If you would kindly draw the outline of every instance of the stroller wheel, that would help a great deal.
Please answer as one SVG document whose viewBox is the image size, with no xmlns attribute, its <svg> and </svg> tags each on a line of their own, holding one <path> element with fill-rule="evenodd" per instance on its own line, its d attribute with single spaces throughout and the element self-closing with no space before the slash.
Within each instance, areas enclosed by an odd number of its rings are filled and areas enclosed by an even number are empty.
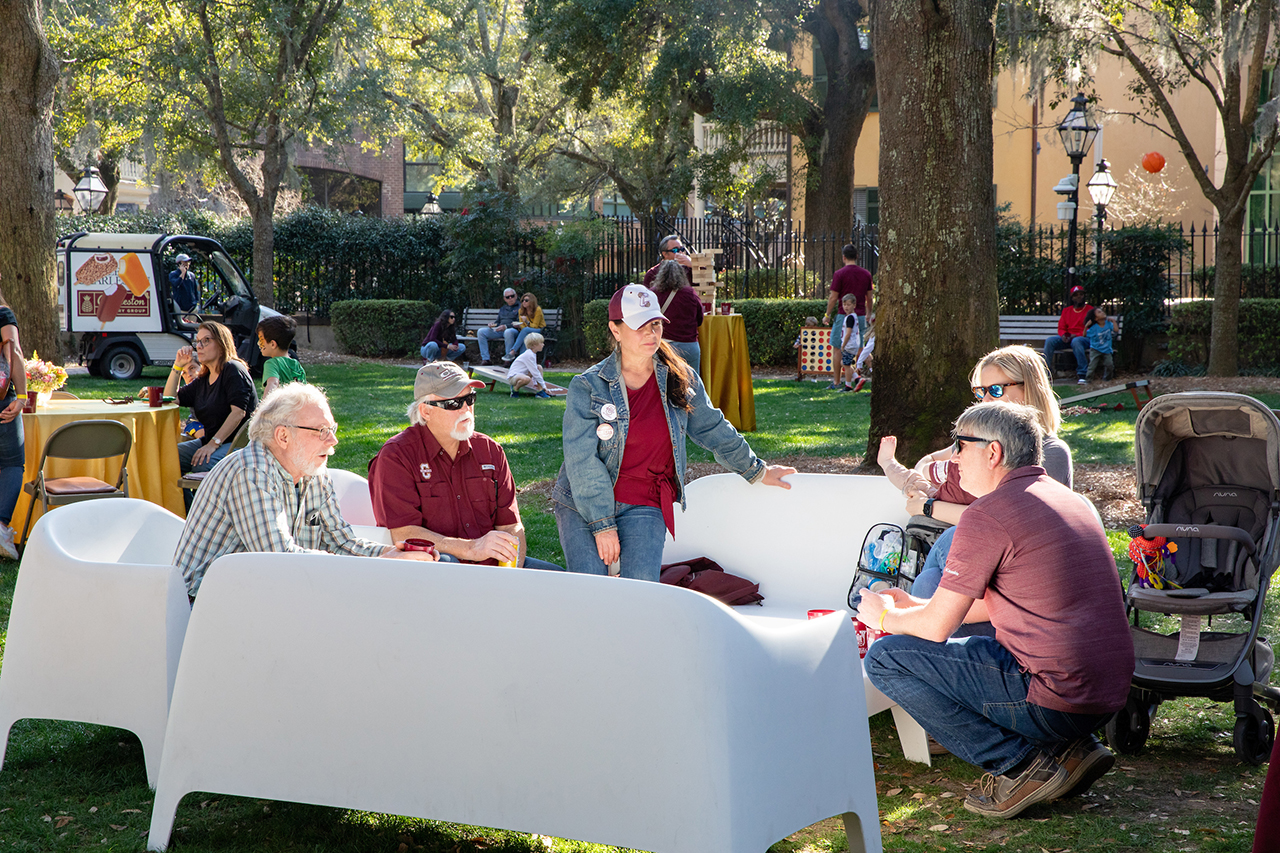
<svg viewBox="0 0 1280 853">
<path fill-rule="evenodd" d="M 1149 737 L 1152 709 L 1146 701 L 1131 692 L 1123 709 L 1117 712 L 1105 727 L 1105 736 L 1110 747 L 1120 753 L 1131 754 L 1139 752 Z"/>
<path fill-rule="evenodd" d="M 1245 763 L 1256 766 L 1261 764 L 1268 759 L 1271 753 L 1274 740 L 1275 728 L 1273 718 L 1269 711 L 1261 708 L 1262 720 L 1250 714 L 1238 717 L 1235 725 L 1233 742 L 1236 754 Z"/>
</svg>

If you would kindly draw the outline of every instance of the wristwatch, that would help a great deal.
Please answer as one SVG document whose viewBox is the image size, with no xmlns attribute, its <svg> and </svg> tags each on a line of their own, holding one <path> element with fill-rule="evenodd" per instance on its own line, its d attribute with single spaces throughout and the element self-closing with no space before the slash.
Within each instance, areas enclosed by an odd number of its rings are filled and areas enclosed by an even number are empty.
<svg viewBox="0 0 1280 853">
<path fill-rule="evenodd" d="M 933 506 L 935 502 L 936 498 L 929 498 L 924 502 L 922 512 L 925 517 L 933 518 Z"/>
<path fill-rule="evenodd" d="M 224 443 L 222 439 L 214 436 L 210 443 L 214 445 L 215 448 L 220 446 Z"/>
</svg>

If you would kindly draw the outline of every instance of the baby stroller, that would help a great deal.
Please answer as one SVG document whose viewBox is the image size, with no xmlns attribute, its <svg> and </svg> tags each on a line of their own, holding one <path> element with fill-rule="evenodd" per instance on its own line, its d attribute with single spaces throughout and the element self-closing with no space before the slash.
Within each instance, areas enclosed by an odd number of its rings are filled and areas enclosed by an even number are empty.
<svg viewBox="0 0 1280 853">
<path fill-rule="evenodd" d="M 1234 393 L 1194 392 L 1161 396 L 1143 406 L 1135 425 L 1136 482 L 1148 524 L 1131 528 L 1130 555 L 1136 562 L 1125 599 L 1137 658 L 1128 702 L 1106 727 L 1107 741 L 1117 752 L 1136 753 L 1148 738 L 1151 718 L 1162 701 L 1193 695 L 1235 704 L 1234 750 L 1243 761 L 1257 765 L 1269 757 L 1274 737 L 1273 716 L 1259 704 L 1259 697 L 1280 714 L 1280 692 L 1267 683 L 1274 659 L 1269 642 L 1258 634 L 1270 578 L 1280 561 L 1280 422 L 1271 410 L 1255 399 Z"/>
</svg>

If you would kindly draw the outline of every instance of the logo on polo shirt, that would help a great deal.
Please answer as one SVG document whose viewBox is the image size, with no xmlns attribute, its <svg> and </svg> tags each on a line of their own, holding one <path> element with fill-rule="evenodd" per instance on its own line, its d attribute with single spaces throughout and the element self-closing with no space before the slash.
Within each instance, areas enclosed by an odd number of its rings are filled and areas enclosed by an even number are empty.
<svg viewBox="0 0 1280 853">
<path fill-rule="evenodd" d="M 496 466 L 492 464 L 481 464 L 481 470 L 485 470 L 496 471 Z"/>
<path fill-rule="evenodd" d="M 429 480 L 431 477 L 431 469 L 428 463 L 425 462 L 420 464 L 420 472 L 424 480 Z"/>
</svg>

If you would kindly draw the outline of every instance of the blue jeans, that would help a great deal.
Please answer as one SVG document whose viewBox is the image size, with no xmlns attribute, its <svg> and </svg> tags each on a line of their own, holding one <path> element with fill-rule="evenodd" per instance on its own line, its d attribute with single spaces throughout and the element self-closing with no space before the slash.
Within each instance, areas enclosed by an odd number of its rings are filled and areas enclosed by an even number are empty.
<svg viewBox="0 0 1280 853">
<path fill-rule="evenodd" d="M 666 532 L 661 510 L 656 507 L 634 505 L 617 502 L 615 506 L 615 522 L 620 545 L 620 577 L 655 582 L 659 580 L 662 554 Z M 599 557 L 595 538 L 577 510 L 557 502 L 554 507 L 559 535 L 569 572 L 606 575 L 609 569 Z"/>
<path fill-rule="evenodd" d="M 1076 336 L 1071 338 L 1070 342 L 1063 341 L 1060 336 L 1056 335 L 1045 339 L 1043 355 L 1051 377 L 1053 373 L 1053 360 L 1054 354 L 1057 350 L 1070 347 L 1076 359 L 1078 378 L 1082 379 L 1086 378 L 1088 357 L 1088 342 L 1085 336 Z"/>
<path fill-rule="evenodd" d="M 482 327 L 477 332 L 477 344 L 482 361 L 487 361 L 491 360 L 489 345 L 491 341 L 500 341 L 504 340 L 505 330 L 501 331 L 486 327 Z"/>
<path fill-rule="evenodd" d="M 421 347 L 420 353 L 423 359 L 427 361 L 435 361 L 441 353 L 441 348 L 440 344 L 434 341 L 430 341 Z M 460 346 L 456 351 L 448 354 L 448 358 L 456 362 L 461 360 L 465 354 L 465 347 Z"/>
<path fill-rule="evenodd" d="M 14 420 L 6 424 L 0 424 L 0 521 L 7 525 L 11 521 L 18 498 L 21 492 L 25 466 L 25 454 L 24 431 L 21 413 Z M 13 397 L 0 402 L 0 409 L 11 404 Z"/>
<path fill-rule="evenodd" d="M 193 466 L 192 461 L 193 456 L 203 443 L 202 439 L 193 439 L 178 443 L 178 451 L 181 473 L 210 471 L 229 451 L 229 443 L 224 443 L 203 463 Z M 184 505 L 190 510 L 194 495 L 194 489 L 183 489 Z"/>
<path fill-rule="evenodd" d="M 523 348 L 525 338 L 530 334 L 536 332 L 540 334 L 544 333 L 546 329 L 540 328 L 532 328 L 526 327 L 521 329 L 509 328 L 504 330 L 503 334 L 505 342 L 506 354 L 514 357 L 519 355 Z"/>
<path fill-rule="evenodd" d="M 929 552 L 922 568 L 912 585 L 911 595 L 922 598 L 931 598 L 936 591 L 940 582 L 947 557 L 954 537 L 955 526 L 945 530 L 940 534 Z"/>
<path fill-rule="evenodd" d="M 539 560 L 526 555 L 524 562 L 523 568 L 556 571 L 564 571 L 563 567 L 549 562 Z M 460 559 L 452 555 L 438 552 L 438 561 L 442 562 L 461 563 Z"/>
<path fill-rule="evenodd" d="M 864 662 L 868 679 L 920 723 L 940 743 L 961 759 L 1001 776 L 1038 749 L 1055 754 L 1066 744 L 1093 732 L 1110 714 L 1079 714 L 1054 710 L 1026 701 L 1031 676 L 1021 670 L 1015 657 L 992 637 L 971 637 L 938 643 L 906 635 L 888 635 L 877 640 L 868 650 Z"/>
<path fill-rule="evenodd" d="M 700 344 L 697 342 L 686 342 L 666 341 L 681 357 L 693 367 L 694 371 L 700 374 Z"/>
</svg>

